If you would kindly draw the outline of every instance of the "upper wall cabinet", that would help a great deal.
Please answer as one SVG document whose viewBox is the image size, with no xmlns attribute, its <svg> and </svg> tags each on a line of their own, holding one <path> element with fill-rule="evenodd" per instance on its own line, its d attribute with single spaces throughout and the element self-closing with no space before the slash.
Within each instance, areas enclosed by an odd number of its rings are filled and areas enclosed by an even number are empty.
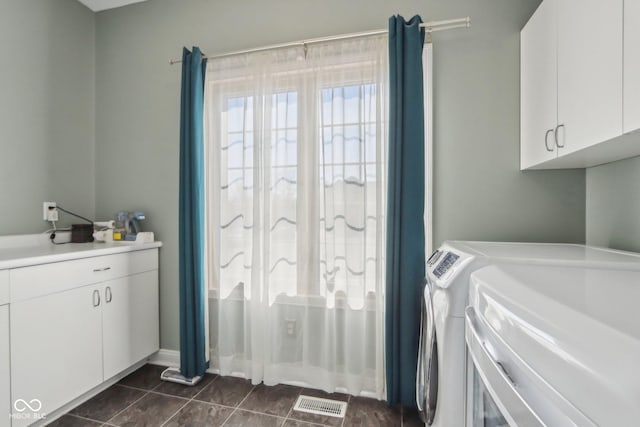
<svg viewBox="0 0 640 427">
<path fill-rule="evenodd" d="M 625 0 L 624 5 L 624 71 L 623 78 L 624 86 L 623 107 L 624 111 L 623 128 L 624 132 L 627 133 L 640 129 L 640 0 Z"/>
<path fill-rule="evenodd" d="M 521 169 L 579 168 L 592 166 L 640 154 L 640 132 L 624 133 L 640 128 L 640 49 L 640 0 L 625 0 L 623 13 L 623 0 L 544 0 L 521 32 Z M 625 69 L 623 86 L 623 63 Z"/>
<path fill-rule="evenodd" d="M 622 42 L 623 0 L 556 0 L 558 13 L 558 123 L 560 127 L 557 144 L 559 156 L 574 152 L 622 134 Z"/>
<path fill-rule="evenodd" d="M 558 157 L 554 135 L 557 124 L 557 15 L 555 9 L 555 0 L 547 0 L 541 4 L 521 33 L 521 168 L 524 169 Z"/>
</svg>

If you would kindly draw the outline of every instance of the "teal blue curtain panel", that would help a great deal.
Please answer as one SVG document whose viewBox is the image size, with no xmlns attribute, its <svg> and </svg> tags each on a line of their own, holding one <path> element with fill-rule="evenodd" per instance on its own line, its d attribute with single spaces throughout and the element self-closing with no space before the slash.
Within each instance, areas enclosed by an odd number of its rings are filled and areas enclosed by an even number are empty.
<svg viewBox="0 0 640 427">
<path fill-rule="evenodd" d="M 385 328 L 386 340 L 385 347 L 388 404 L 401 404 L 408 407 L 415 407 L 415 380 L 419 335 L 421 289 L 425 274 L 425 235 L 423 215 L 425 195 L 424 168 L 425 149 L 422 51 L 425 33 L 420 27 L 421 18 L 415 15 L 408 23 L 402 16 L 394 16 L 389 19 L 389 73 L 390 77 L 389 142 L 386 297 Z"/>
<path fill-rule="evenodd" d="M 179 285 L 180 307 L 180 346 L 181 374 L 187 378 L 203 375 L 207 367 L 205 343 L 205 294 L 204 271 L 204 150 L 203 131 L 204 79 L 206 62 L 198 48 L 194 47 L 192 52 L 183 48 L 182 65 L 180 140 L 179 224 Z"/>
</svg>

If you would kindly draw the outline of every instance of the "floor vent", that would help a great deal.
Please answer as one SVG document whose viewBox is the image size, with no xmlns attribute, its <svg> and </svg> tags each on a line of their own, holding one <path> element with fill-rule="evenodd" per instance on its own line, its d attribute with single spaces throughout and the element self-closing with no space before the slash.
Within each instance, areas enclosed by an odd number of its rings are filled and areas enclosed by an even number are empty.
<svg viewBox="0 0 640 427">
<path fill-rule="evenodd" d="M 305 412 L 320 415 L 324 415 L 341 418 L 344 418 L 348 403 L 339 401 L 308 396 L 300 395 L 293 409 L 297 411 Z"/>
</svg>

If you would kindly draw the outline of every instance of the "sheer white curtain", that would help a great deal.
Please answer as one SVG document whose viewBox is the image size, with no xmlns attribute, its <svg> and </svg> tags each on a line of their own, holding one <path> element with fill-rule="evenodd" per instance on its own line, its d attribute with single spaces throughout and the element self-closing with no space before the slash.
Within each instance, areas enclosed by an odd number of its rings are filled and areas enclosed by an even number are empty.
<svg viewBox="0 0 640 427">
<path fill-rule="evenodd" d="M 207 152 L 207 213 L 212 365 L 224 375 L 240 375 L 265 384 L 288 383 L 384 398 L 384 275 L 388 61 L 386 37 L 381 36 L 274 50 L 209 60 L 205 86 L 205 137 Z"/>
</svg>

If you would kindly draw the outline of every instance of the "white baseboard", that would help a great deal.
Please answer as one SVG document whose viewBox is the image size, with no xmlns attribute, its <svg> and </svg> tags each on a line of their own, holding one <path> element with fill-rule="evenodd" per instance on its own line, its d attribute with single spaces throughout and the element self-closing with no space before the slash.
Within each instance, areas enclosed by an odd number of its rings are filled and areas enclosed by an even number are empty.
<svg viewBox="0 0 640 427">
<path fill-rule="evenodd" d="M 149 358 L 148 363 L 156 365 L 172 367 L 180 367 L 180 352 L 176 350 L 161 349 Z"/>
<path fill-rule="evenodd" d="M 176 350 L 161 349 L 156 353 L 149 357 L 148 363 L 156 365 L 180 368 L 180 352 Z M 302 382 L 283 382 L 283 384 L 307 388 L 317 388 L 312 385 Z M 376 394 L 372 392 L 365 391 L 360 393 L 360 396 L 376 399 L 381 399 Z M 213 374 L 218 374 L 220 373 L 219 369 L 210 368 L 206 372 Z M 350 393 L 344 388 L 339 387 L 334 391 L 336 392 L 348 394 Z M 251 379 L 239 373 L 231 373 L 230 376 L 232 376 L 247 379 Z"/>
<path fill-rule="evenodd" d="M 179 368 L 180 366 L 180 352 L 176 350 L 161 349 L 149 358 L 148 363 L 156 365 L 163 366 Z M 210 368 L 206 372 L 213 374 L 219 374 L 219 370 Z"/>
</svg>

